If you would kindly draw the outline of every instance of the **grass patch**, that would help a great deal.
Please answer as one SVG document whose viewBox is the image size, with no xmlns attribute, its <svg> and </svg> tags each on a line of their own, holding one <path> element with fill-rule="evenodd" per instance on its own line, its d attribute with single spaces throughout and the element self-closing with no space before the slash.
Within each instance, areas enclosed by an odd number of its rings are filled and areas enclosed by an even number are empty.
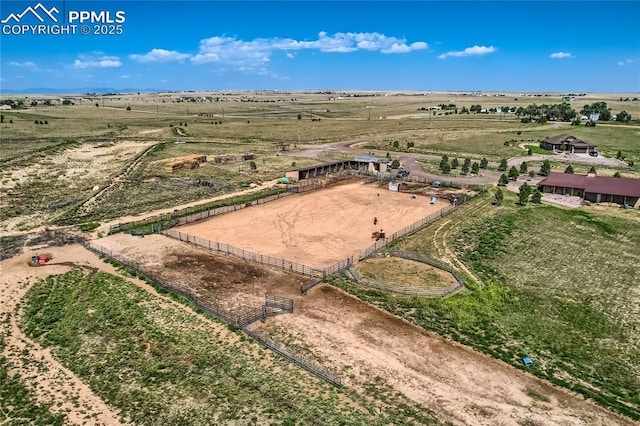
<svg viewBox="0 0 640 426">
<path fill-rule="evenodd" d="M 140 425 L 181 424 L 282 424 L 311 425 L 322 419 L 323 424 L 383 425 L 393 422 L 397 424 L 439 424 L 429 411 L 400 399 L 397 406 L 343 389 L 336 389 L 264 349 L 242 335 L 229 331 L 225 326 L 205 323 L 195 314 L 163 302 L 123 279 L 106 273 L 85 274 L 77 269 L 65 274 L 50 277 L 35 284 L 25 297 L 23 328 L 28 335 L 50 349 L 57 359 L 89 385 L 95 393 L 119 410 L 123 419 Z"/>
<path fill-rule="evenodd" d="M 37 403 L 33 394 L 25 388 L 21 381 L 24 380 L 20 376 L 14 373 L 9 373 L 11 366 L 5 357 L 0 356 L 0 424 L 14 426 L 27 424 L 34 425 L 43 425 L 52 426 L 63 425 L 65 421 L 65 416 L 61 414 L 53 414 L 48 406 Z M 4 349 L 4 341 L 0 335 L 0 352 Z"/>
<path fill-rule="evenodd" d="M 534 399 L 538 400 L 542 402 L 550 402 L 550 399 L 546 396 L 532 389 L 528 388 L 526 390 L 526 394 L 530 397 Z"/>
<path fill-rule="evenodd" d="M 359 263 L 354 269 L 364 278 L 372 279 L 389 283 L 396 283 L 404 286 L 421 287 L 442 287 L 456 284 L 455 278 L 450 273 L 420 262 L 394 257 L 385 257 L 381 258 L 371 258 Z"/>
<path fill-rule="evenodd" d="M 83 232 L 89 232 L 99 227 L 101 223 L 94 221 L 92 222 L 88 222 L 78 225 L 78 229 Z"/>
<path fill-rule="evenodd" d="M 532 154 L 551 155 L 555 154 L 554 153 L 548 150 L 542 148 L 537 145 L 524 145 L 525 149 L 531 150 Z"/>
</svg>

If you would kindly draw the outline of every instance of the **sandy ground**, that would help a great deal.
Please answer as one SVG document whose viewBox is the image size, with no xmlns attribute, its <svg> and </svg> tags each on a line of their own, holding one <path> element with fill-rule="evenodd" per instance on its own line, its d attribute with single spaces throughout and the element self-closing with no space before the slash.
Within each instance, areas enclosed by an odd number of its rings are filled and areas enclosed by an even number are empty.
<svg viewBox="0 0 640 426">
<path fill-rule="evenodd" d="M 309 293 L 305 298 L 295 301 L 295 313 L 270 319 L 260 327 L 268 329 L 275 324 L 301 340 L 300 345 L 308 347 L 336 369 L 345 371 L 346 386 L 358 387 L 377 376 L 382 377 L 387 383 L 410 399 L 431 408 L 442 418 L 461 425 L 632 425 L 631 421 L 617 416 L 578 396 L 552 386 L 530 375 L 465 347 L 438 337 L 362 302 L 346 293 L 326 285 L 321 285 Z M 548 398 L 549 402 L 530 396 L 534 392 Z"/>
<path fill-rule="evenodd" d="M 96 242 L 142 264 L 171 281 L 191 285 L 199 295 L 211 294 L 220 303 L 236 306 L 254 306 L 262 301 L 265 293 L 274 293 L 294 300 L 294 313 L 269 319 L 257 326 L 276 340 L 304 348 L 324 365 L 342 373 L 345 386 L 359 390 L 379 376 L 383 382 L 412 400 L 430 408 L 442 418 L 458 425 L 603 425 L 633 425 L 631 421 L 618 416 L 573 393 L 560 389 L 506 364 L 434 335 L 363 302 L 337 289 L 323 284 L 301 297 L 299 291 L 300 277 L 278 271 L 265 270 L 243 261 L 216 254 L 160 235 L 153 235 L 142 238 L 118 234 L 101 239 Z"/>
<path fill-rule="evenodd" d="M 372 233 L 382 229 L 389 235 L 449 205 L 444 199 L 431 206 L 429 198 L 420 196 L 414 199 L 409 194 L 393 192 L 374 184 L 367 185 L 359 181 L 330 187 L 320 190 L 291 196 L 193 224 L 175 228 L 175 230 L 209 240 L 228 244 L 263 255 L 267 255 L 315 267 L 324 267 L 344 259 L 373 244 Z M 374 226 L 374 218 L 379 220 Z"/>
<path fill-rule="evenodd" d="M 4 338 L 6 346 L 2 354 L 20 375 L 25 386 L 34 392 L 38 402 L 52 404 L 51 412 L 66 414 L 68 421 L 72 424 L 115 425 L 120 423 L 117 416 L 117 411 L 108 406 L 84 383 L 55 359 L 49 349 L 45 349 L 24 335 L 17 325 L 21 312 L 16 308 L 31 285 L 38 280 L 52 274 L 64 273 L 70 269 L 71 265 L 58 265 L 62 262 L 102 269 L 113 269 L 79 245 L 73 245 L 60 248 L 49 248 L 45 251 L 53 254 L 53 261 L 45 267 L 29 267 L 26 261 L 37 251 L 28 252 L 10 259 L 0 262 L 0 316 L 9 320 L 0 322 L 0 331 Z"/>
</svg>

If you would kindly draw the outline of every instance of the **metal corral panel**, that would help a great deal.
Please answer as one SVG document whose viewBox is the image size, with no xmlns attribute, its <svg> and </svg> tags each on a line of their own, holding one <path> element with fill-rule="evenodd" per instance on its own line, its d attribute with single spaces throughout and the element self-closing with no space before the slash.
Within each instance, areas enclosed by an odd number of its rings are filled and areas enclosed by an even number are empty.
<svg viewBox="0 0 640 426">
<path fill-rule="evenodd" d="M 354 159 L 359 162 L 374 163 L 375 163 L 379 162 L 379 158 L 375 157 L 363 156 L 356 156 Z"/>
<path fill-rule="evenodd" d="M 389 183 L 389 190 L 392 191 L 398 192 L 398 183 L 390 182 Z"/>
</svg>

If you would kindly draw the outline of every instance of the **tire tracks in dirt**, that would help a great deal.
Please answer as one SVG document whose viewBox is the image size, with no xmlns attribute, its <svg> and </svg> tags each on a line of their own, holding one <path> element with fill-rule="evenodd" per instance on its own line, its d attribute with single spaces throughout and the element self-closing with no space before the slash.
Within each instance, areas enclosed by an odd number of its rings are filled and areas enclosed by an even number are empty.
<svg viewBox="0 0 640 426">
<path fill-rule="evenodd" d="M 438 256 L 444 261 L 454 267 L 463 271 L 477 283 L 482 284 L 481 280 L 471 272 L 459 258 L 455 252 L 450 248 L 447 242 L 448 238 L 452 235 L 452 232 L 460 226 L 461 222 L 457 221 L 455 225 L 453 225 L 448 227 L 446 226 L 454 220 L 450 219 L 439 225 L 434 232 L 433 240 Z M 489 204 L 489 200 L 484 200 L 475 205 L 475 209 L 481 209 L 485 207 Z"/>
<path fill-rule="evenodd" d="M 127 177 L 137 170 L 142 165 L 144 158 L 160 146 L 166 142 L 161 142 L 152 145 L 147 148 L 128 165 L 123 172 L 113 178 L 110 184 L 95 194 L 81 205 L 76 212 L 77 217 L 83 216 L 90 212 L 93 206 L 100 201 L 103 197 L 116 190 L 125 182 Z"/>
<path fill-rule="evenodd" d="M 9 373 L 15 372 L 19 373 L 21 382 L 34 396 L 37 402 L 50 405 L 51 412 L 66 415 L 65 424 L 80 425 L 102 425 L 107 426 L 127 424 L 127 420 L 121 418 L 118 410 L 110 406 L 103 400 L 84 382 L 56 359 L 48 348 L 44 348 L 39 344 L 25 335 L 20 327 L 20 323 L 23 313 L 21 302 L 32 285 L 39 280 L 51 275 L 62 274 L 76 267 L 86 269 L 91 274 L 101 271 L 122 277 L 153 295 L 159 307 L 173 307 L 193 315 L 197 315 L 192 309 L 158 293 L 154 288 L 144 281 L 124 275 L 113 266 L 104 262 L 94 254 L 78 244 L 61 247 L 51 247 L 46 250 L 54 255 L 54 261 L 41 267 L 27 267 L 27 262 L 37 251 L 30 251 L 0 262 L 0 333 L 3 337 L 5 346 L 2 353 L 9 365 Z M 240 340 L 224 326 L 200 314 L 199 319 L 203 325 L 218 333 L 232 344 Z"/>
</svg>

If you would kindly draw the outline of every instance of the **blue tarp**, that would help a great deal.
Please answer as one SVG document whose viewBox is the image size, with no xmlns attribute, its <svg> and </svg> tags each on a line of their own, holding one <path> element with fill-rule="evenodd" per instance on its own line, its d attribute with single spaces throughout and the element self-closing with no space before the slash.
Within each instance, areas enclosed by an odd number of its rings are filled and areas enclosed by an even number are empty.
<svg viewBox="0 0 640 426">
<path fill-rule="evenodd" d="M 525 357 L 521 360 L 523 360 L 524 365 L 528 367 L 533 365 L 533 360 L 529 357 Z"/>
</svg>

